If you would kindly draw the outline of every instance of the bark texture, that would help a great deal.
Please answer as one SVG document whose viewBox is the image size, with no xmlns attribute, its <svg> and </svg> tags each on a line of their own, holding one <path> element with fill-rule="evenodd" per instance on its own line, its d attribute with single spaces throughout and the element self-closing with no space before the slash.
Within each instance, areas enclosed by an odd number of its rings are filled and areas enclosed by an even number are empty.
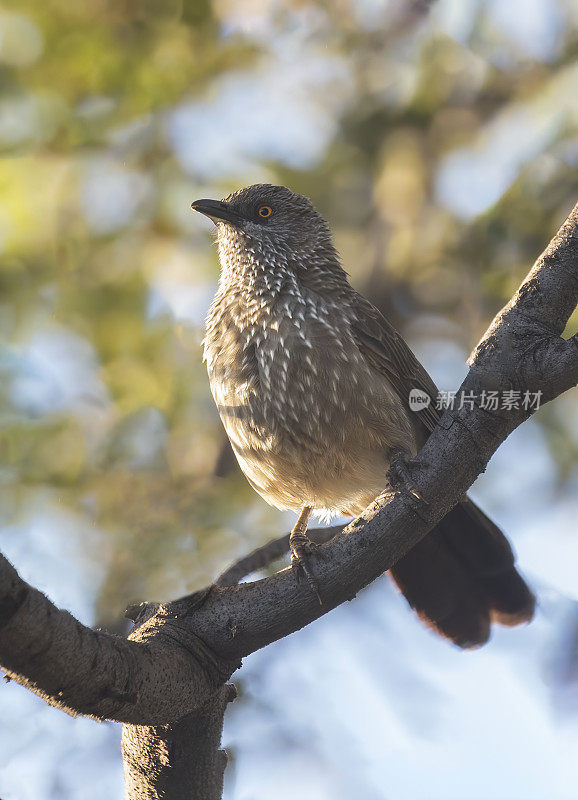
<svg viewBox="0 0 578 800">
<path fill-rule="evenodd" d="M 316 535 L 322 544 L 313 568 L 323 602 L 322 607 L 305 583 L 297 584 L 290 568 L 258 581 L 236 585 L 241 578 L 278 557 L 287 548 L 286 536 L 254 552 L 223 574 L 212 587 L 170 603 L 144 604 L 134 611 L 135 627 L 127 640 L 87 628 L 22 580 L 7 561 L 0 556 L 0 662 L 8 675 L 65 712 L 124 722 L 123 748 L 129 800 L 198 798 L 216 800 L 221 793 L 224 758 L 219 746 L 224 710 L 231 693 L 225 683 L 246 655 L 301 628 L 344 602 L 398 561 L 460 500 L 506 437 L 532 413 L 522 408 L 492 411 L 479 407 L 481 391 L 512 389 L 540 393 L 543 404 L 578 383 L 578 334 L 566 340 L 561 335 L 578 302 L 578 209 L 577 205 L 512 299 L 496 317 L 470 358 L 470 371 L 460 389 L 476 397 L 473 404 L 448 410 L 409 468 L 420 499 L 408 492 L 385 493 L 350 525 Z"/>
<path fill-rule="evenodd" d="M 218 689 L 206 707 L 187 715 L 170 725 L 148 726 L 123 725 L 121 746 L 125 771 L 126 796 L 132 800 L 161 800 L 166 797 L 172 800 L 219 800 L 222 794 L 224 770 L 227 762 L 226 752 L 219 748 L 226 704 L 237 696 L 233 686 L 225 685 Z"/>
</svg>

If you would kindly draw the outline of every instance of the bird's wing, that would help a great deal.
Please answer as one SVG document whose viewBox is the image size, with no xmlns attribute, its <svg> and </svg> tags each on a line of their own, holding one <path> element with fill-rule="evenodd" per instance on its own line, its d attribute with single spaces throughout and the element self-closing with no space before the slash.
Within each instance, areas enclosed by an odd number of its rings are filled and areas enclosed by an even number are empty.
<svg viewBox="0 0 578 800">
<path fill-rule="evenodd" d="M 431 433 L 441 415 L 436 406 L 438 390 L 434 382 L 401 336 L 396 330 L 375 307 L 361 296 L 357 295 L 355 305 L 356 315 L 351 327 L 356 344 L 368 363 L 374 370 L 387 378 L 409 410 L 409 397 L 411 389 L 418 389 L 426 393 L 431 399 L 429 405 L 419 410 L 411 409 L 413 418 L 420 421 L 427 434 Z"/>
</svg>

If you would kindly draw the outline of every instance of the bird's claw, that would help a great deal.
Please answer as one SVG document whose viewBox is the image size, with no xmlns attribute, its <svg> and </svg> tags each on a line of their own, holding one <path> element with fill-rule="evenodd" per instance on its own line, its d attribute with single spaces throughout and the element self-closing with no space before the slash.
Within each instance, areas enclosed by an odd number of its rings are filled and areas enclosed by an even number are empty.
<svg viewBox="0 0 578 800">
<path fill-rule="evenodd" d="M 321 606 L 322 602 L 317 583 L 310 566 L 311 556 L 314 553 L 319 556 L 318 545 L 310 540 L 305 534 L 298 533 L 292 535 L 290 542 L 291 565 L 296 577 L 298 584 L 301 580 L 303 574 L 309 586 L 317 598 Z"/>
<path fill-rule="evenodd" d="M 390 457 L 390 465 L 387 474 L 387 480 L 393 490 L 402 493 L 408 500 L 418 513 L 423 510 L 427 512 L 429 505 L 416 488 L 414 484 L 407 465 L 409 460 L 407 455 L 401 451 L 394 451 Z"/>
</svg>

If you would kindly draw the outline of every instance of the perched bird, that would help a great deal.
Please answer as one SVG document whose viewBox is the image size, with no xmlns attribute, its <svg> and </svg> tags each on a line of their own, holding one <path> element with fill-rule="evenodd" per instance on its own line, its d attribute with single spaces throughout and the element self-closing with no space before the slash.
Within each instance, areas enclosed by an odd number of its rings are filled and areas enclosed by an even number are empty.
<svg viewBox="0 0 578 800">
<path fill-rule="evenodd" d="M 307 561 L 312 546 L 305 532 L 310 513 L 358 515 L 387 487 L 393 457 L 413 458 L 433 429 L 439 416 L 433 401 L 416 412 L 409 408 L 410 390 L 421 390 L 434 401 L 437 387 L 403 339 L 375 307 L 352 288 L 335 249 L 329 227 L 308 199 L 281 186 L 261 184 L 239 190 L 222 201 L 201 199 L 191 205 L 216 223 L 221 272 L 218 290 L 207 315 L 204 352 L 212 393 L 240 466 L 253 488 L 269 503 L 281 509 L 302 510 L 289 539 L 293 563 L 309 572 Z M 511 625 L 532 619 L 535 598 L 514 568 L 514 557 L 504 533 L 471 501 L 465 498 L 390 571 L 412 607 L 433 628 L 463 648 L 481 644 L 488 639 L 491 620 Z"/>
</svg>

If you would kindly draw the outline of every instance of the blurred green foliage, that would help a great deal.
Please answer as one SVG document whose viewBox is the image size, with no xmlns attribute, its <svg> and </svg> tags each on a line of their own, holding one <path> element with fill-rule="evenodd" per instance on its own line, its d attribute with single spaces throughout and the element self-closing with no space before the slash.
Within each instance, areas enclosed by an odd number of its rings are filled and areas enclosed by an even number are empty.
<svg viewBox="0 0 578 800">
<path fill-rule="evenodd" d="M 202 315 L 217 277 L 216 257 L 205 224 L 187 211 L 191 200 L 260 180 L 285 183 L 309 196 L 330 220 L 353 283 L 369 295 L 418 346 L 431 340 L 455 341 L 466 355 L 577 199 L 576 26 L 571 4 L 556 3 L 552 45 L 538 56 L 499 26 L 488 3 L 470 4 L 471 28 L 457 36 L 436 9 L 410 3 L 286 2 L 160 0 L 10 1 L 0 11 L 0 143 L 4 153 L 0 173 L 1 492 L 5 526 L 39 513 L 38 498 L 93 520 L 97 533 L 93 556 L 105 566 L 100 616 L 113 621 L 128 600 L 171 596 L 199 586 L 234 557 L 279 531 L 282 518 L 257 499 L 235 469 L 228 468 L 224 440 L 201 363 Z M 208 112 L 227 86 L 257 92 L 270 75 L 280 82 L 261 97 L 264 112 L 271 95 L 292 108 L 277 130 L 270 120 L 240 117 L 238 123 Z M 563 480 L 575 469 L 578 446 L 575 401 L 540 414 Z M 215 140 L 224 142 L 224 153 L 242 151 L 230 168 L 199 167 Z M 496 192 L 490 202 L 477 201 L 480 180 L 495 170 Z M 271 144 L 286 123 L 296 124 L 294 140 L 277 153 Z M 195 107 L 187 129 L 175 129 L 175 113 Z M 316 135 L 322 144 L 303 157 Z M 451 170 L 453 155 L 467 153 Z M 215 120 L 208 133 L 202 119 Z"/>
</svg>

